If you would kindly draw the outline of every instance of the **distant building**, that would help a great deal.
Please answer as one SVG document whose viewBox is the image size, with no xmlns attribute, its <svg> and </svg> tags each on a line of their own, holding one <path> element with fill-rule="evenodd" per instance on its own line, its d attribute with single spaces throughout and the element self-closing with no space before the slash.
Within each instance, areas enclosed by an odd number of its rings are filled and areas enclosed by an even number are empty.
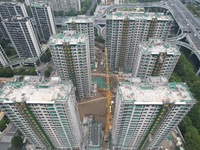
<svg viewBox="0 0 200 150">
<path fill-rule="evenodd" d="M 50 47 L 51 52 L 54 64 L 59 76 L 60 76 L 62 80 L 72 80 L 74 86 L 75 86 L 76 90 L 76 94 L 79 98 L 84 97 L 90 97 L 91 95 L 91 78 L 90 57 L 89 41 L 88 36 L 83 34 L 76 34 L 75 31 L 64 31 L 64 33 L 57 34 L 52 36 L 49 41 L 48 43 Z"/>
<path fill-rule="evenodd" d="M 169 134 L 181 121 L 188 112 L 193 106 L 196 102 L 191 93 L 189 89 L 185 83 L 167 83 L 167 78 L 157 77 L 152 77 L 143 82 L 141 82 L 140 78 L 133 78 L 131 82 L 120 82 L 117 89 L 116 102 L 114 116 L 113 120 L 112 137 L 113 145 L 114 149 L 130 149 L 134 150 L 143 149 L 158 149 L 162 141 L 167 138 Z"/>
<path fill-rule="evenodd" d="M 41 51 L 40 44 L 36 35 L 34 29 L 30 20 L 30 18 L 26 17 L 18 17 L 14 16 L 16 17 L 12 17 L 3 21 L 4 28 L 5 28 L 13 45 L 15 48 L 20 58 L 21 57 L 29 58 L 34 57 L 39 57 L 41 53 Z"/>
<path fill-rule="evenodd" d="M 169 42 L 163 42 L 162 40 L 158 39 L 149 39 L 149 41 L 146 41 L 139 44 L 135 54 L 135 61 L 133 65 L 133 77 L 137 77 L 146 78 L 149 76 L 164 76 L 168 78 L 169 79 L 176 65 L 181 54 L 181 53 L 176 45 L 168 43 Z"/>
<path fill-rule="evenodd" d="M 5 30 L 3 25 L 2 22 L 3 20 L 11 17 L 14 16 L 28 17 L 28 15 L 26 11 L 26 9 L 24 5 L 25 4 L 14 2 L 0 2 L 0 37 L 2 37 L 6 39 L 8 39 L 8 36 L 6 30 Z"/>
<path fill-rule="evenodd" d="M 78 33 L 82 34 L 86 34 L 89 38 L 90 55 L 90 60 L 93 65 L 95 61 L 95 55 L 94 42 L 95 44 L 94 37 L 95 39 L 94 32 L 94 22 L 92 17 L 90 17 L 83 15 L 79 15 L 75 17 L 69 17 L 65 20 L 63 21 L 62 26 L 63 31 L 66 30 L 74 30 Z"/>
<path fill-rule="evenodd" d="M 54 17 L 53 12 L 49 3 L 32 3 L 31 5 L 31 9 L 35 23 L 37 32 L 41 41 L 46 42 L 48 41 L 51 35 L 56 34 L 56 29 Z"/>
<path fill-rule="evenodd" d="M 106 15 L 106 47 L 108 48 L 109 64 L 109 68 L 112 70 L 117 70 L 125 72 L 132 72 L 133 63 L 136 58 L 136 53 L 135 53 L 139 43 L 147 40 L 150 38 L 158 38 L 165 39 L 168 37 L 173 19 L 170 15 L 165 15 L 162 13 L 137 12 L 129 11 L 119 11 L 114 13 Z"/>
<path fill-rule="evenodd" d="M 4 50 L 0 44 L 0 68 L 5 67 L 9 62 L 9 60 Z"/>
<path fill-rule="evenodd" d="M 102 144 L 101 135 L 102 137 L 101 133 L 102 129 L 102 125 L 99 123 L 93 123 L 89 125 L 89 133 L 88 146 L 88 150 L 102 150 Z"/>
<path fill-rule="evenodd" d="M 60 1 L 56 0 L 30 0 L 30 2 L 37 2 L 50 3 L 51 6 L 53 10 L 58 12 L 61 11 L 67 12 L 72 11 L 80 11 L 81 9 L 81 1 L 79 0 L 58 0 Z"/>
<path fill-rule="evenodd" d="M 39 148 L 47 150 L 60 149 L 81 149 L 82 137 L 82 132 L 80 123 L 80 119 L 78 113 L 74 90 L 72 83 L 68 81 L 62 81 L 58 78 L 53 77 L 49 82 L 41 81 L 41 78 L 36 76 L 37 77 L 25 77 L 23 82 L 10 82 L 5 85 L 1 92 L 0 99 L 0 103 L 1 109 L 9 119 L 20 131 L 28 140 L 31 143 L 35 145 L 36 149 Z"/>
<path fill-rule="evenodd" d="M 24 4 L 15 2 L 0 2 L 0 14 L 2 17 L 2 19 L 4 19 L 14 16 L 28 17 L 28 15 Z"/>
</svg>

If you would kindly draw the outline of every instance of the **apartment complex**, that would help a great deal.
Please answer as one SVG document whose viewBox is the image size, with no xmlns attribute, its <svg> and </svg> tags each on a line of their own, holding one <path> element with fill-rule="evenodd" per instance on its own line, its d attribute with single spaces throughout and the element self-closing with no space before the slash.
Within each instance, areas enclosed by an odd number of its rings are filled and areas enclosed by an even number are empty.
<svg viewBox="0 0 200 150">
<path fill-rule="evenodd" d="M 72 80 L 73 83 L 76 89 L 76 93 L 77 97 L 81 98 L 82 97 L 90 97 L 91 95 L 91 74 L 89 48 L 89 41 L 87 36 L 83 34 L 76 34 L 75 31 L 64 31 L 63 33 L 57 34 L 52 36 L 49 41 L 50 48 L 55 67 L 56 68 L 58 73 L 62 80 Z"/>
<path fill-rule="evenodd" d="M 11 17 L 3 21 L 4 28 L 5 28 L 11 41 L 17 52 L 20 58 L 21 57 L 29 58 L 34 57 L 39 57 L 41 53 L 41 50 L 39 42 L 31 22 L 30 18 L 26 17 L 20 17 L 14 16 L 16 17 Z"/>
<path fill-rule="evenodd" d="M 62 27 L 63 31 L 66 30 L 74 30 L 78 33 L 82 34 L 86 34 L 89 38 L 90 55 L 90 60 L 93 65 L 95 61 L 95 57 L 94 40 L 94 24 L 93 19 L 94 18 L 83 15 L 79 15 L 75 17 L 71 17 L 67 18 L 64 22 L 63 20 Z"/>
<path fill-rule="evenodd" d="M 136 57 L 135 61 L 133 65 L 133 77 L 137 77 L 146 78 L 149 76 L 164 76 L 168 78 L 169 79 L 176 65 L 181 54 L 178 47 L 176 45 L 168 43 L 169 42 L 163 42 L 162 40 L 158 39 L 149 39 L 149 41 L 146 41 L 139 44 L 137 49 L 136 52 Z"/>
<path fill-rule="evenodd" d="M 0 2 L 0 37 L 2 37 L 6 39 L 8 39 L 8 36 L 6 30 L 5 30 L 2 22 L 3 20 L 12 16 L 17 16 L 28 17 L 28 15 L 25 8 L 24 4 L 20 3 L 12 2 Z"/>
<path fill-rule="evenodd" d="M 9 62 L 9 60 L 4 50 L 0 44 L 0 68 L 5 67 Z"/>
<path fill-rule="evenodd" d="M 163 140 L 167 138 L 168 134 L 176 127 L 196 102 L 191 93 L 189 89 L 185 83 L 167 83 L 167 79 L 162 77 L 158 78 L 153 77 L 149 79 L 144 82 L 141 82 L 140 78 L 133 78 L 131 82 L 123 82 L 119 83 L 117 91 L 116 101 L 116 105 L 114 115 L 112 137 L 114 149 L 118 149 L 125 150 L 129 149 L 133 150 L 144 149 L 158 148 Z"/>
<path fill-rule="evenodd" d="M 58 12 L 61 11 L 67 12 L 72 10 L 75 11 L 80 11 L 81 9 L 81 4 L 80 0 L 29 0 L 32 2 L 37 2 L 50 3 L 51 6 L 53 10 Z"/>
<path fill-rule="evenodd" d="M 162 13 L 151 13 L 123 11 L 119 11 L 114 13 L 106 15 L 106 46 L 108 49 L 109 61 L 109 65 L 110 69 L 122 71 L 127 72 L 131 72 L 132 70 L 133 63 L 136 57 L 136 53 L 135 52 L 140 42 L 148 40 L 150 38 L 157 38 L 166 39 L 169 34 L 170 29 L 173 21 L 172 17 L 169 15 L 165 15 Z"/>
<path fill-rule="evenodd" d="M 80 125 L 80 121 L 78 113 L 74 90 L 72 83 L 68 81 L 62 81 L 57 77 L 51 78 L 50 82 L 42 82 L 40 77 L 30 77 L 25 77 L 24 82 L 13 82 L 7 83 L 1 91 L 0 98 L 0 103 L 1 109 L 9 119 L 21 132 L 36 148 L 41 148 L 46 150 L 63 149 L 81 149 L 82 133 Z"/>
<path fill-rule="evenodd" d="M 56 34 L 56 30 L 54 17 L 53 12 L 49 3 L 32 3 L 31 5 L 31 9 L 35 23 L 37 32 L 41 41 L 46 42 L 48 41 L 51 35 Z"/>
</svg>

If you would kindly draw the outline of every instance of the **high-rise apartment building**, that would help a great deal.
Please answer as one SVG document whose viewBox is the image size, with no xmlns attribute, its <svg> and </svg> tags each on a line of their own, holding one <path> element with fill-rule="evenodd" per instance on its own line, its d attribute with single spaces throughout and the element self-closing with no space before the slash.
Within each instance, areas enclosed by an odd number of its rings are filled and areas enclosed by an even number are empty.
<svg viewBox="0 0 200 150">
<path fill-rule="evenodd" d="M 36 148 L 41 148 L 46 150 L 65 149 L 81 149 L 82 137 L 82 132 L 80 124 L 80 119 L 78 113 L 74 90 L 72 83 L 68 81 L 63 81 L 61 82 L 59 78 L 54 77 L 48 82 L 42 82 L 39 77 L 25 77 L 24 82 L 13 82 L 7 83 L 1 92 L 0 97 L 0 102 L 1 110 L 5 112 L 6 115 L 9 119 L 21 132 Z"/>
<path fill-rule="evenodd" d="M 133 77 L 138 77 L 145 78 L 149 76 L 164 76 L 168 78 L 169 79 L 176 65 L 181 54 L 178 47 L 176 45 L 168 43 L 169 42 L 163 42 L 162 40 L 158 39 L 149 39 L 149 41 L 146 41 L 139 44 L 137 49 L 136 52 L 136 57 L 135 61 L 133 65 Z"/>
<path fill-rule="evenodd" d="M 196 102 L 191 93 L 189 89 L 185 83 L 167 83 L 167 79 L 162 77 L 158 78 L 149 78 L 146 82 L 141 82 L 139 78 L 133 78 L 131 82 L 121 82 L 118 86 L 116 100 L 116 104 L 113 123 L 112 136 L 113 143 L 114 149 L 118 149 L 125 150 L 129 149 L 133 150 L 144 149 L 158 148 L 163 140 L 167 138 L 170 133 L 180 122 Z"/>
<path fill-rule="evenodd" d="M 62 80 L 66 80 L 71 79 L 76 89 L 76 93 L 77 97 L 81 98 L 82 97 L 90 97 L 91 95 L 91 74 L 89 48 L 89 41 L 87 36 L 83 34 L 76 34 L 75 31 L 64 31 L 63 33 L 57 34 L 52 36 L 49 41 L 50 48 L 54 64 L 57 71 Z"/>
<path fill-rule="evenodd" d="M 26 17 L 18 17 L 14 16 L 16 17 L 12 17 L 3 21 L 4 28 L 5 28 L 8 34 L 11 41 L 17 52 L 20 57 L 30 58 L 33 57 L 39 57 L 41 53 L 41 50 L 39 42 L 31 22 L 30 18 Z"/>
<path fill-rule="evenodd" d="M 0 68 L 3 67 L 5 67 L 9 62 L 9 60 L 4 50 L 0 44 Z"/>
<path fill-rule="evenodd" d="M 56 34 L 56 30 L 54 17 L 53 12 L 49 3 L 32 3 L 31 5 L 31 9 L 35 23 L 37 32 L 41 41 L 47 42 L 49 39 L 51 35 Z"/>
<path fill-rule="evenodd" d="M 80 15 L 75 17 L 71 17 L 67 18 L 64 22 L 63 20 L 62 27 L 63 31 L 66 30 L 74 30 L 78 33 L 85 34 L 89 37 L 90 56 L 90 60 L 93 65 L 95 61 L 95 57 L 94 40 L 94 24 L 93 19 L 94 18 L 83 15 Z"/>
<path fill-rule="evenodd" d="M 24 5 L 25 4 L 13 2 L 1 2 L 0 5 L 0 36 L 6 39 L 8 39 L 8 36 L 6 31 L 3 25 L 2 21 L 7 18 L 14 16 L 17 16 L 28 17 L 28 15 L 26 11 L 26 9 Z"/>
<path fill-rule="evenodd" d="M 28 15 L 24 4 L 20 3 L 12 2 L 1 2 L 0 5 L 0 15 L 1 15 L 3 19 L 5 19 L 12 16 L 15 16 L 28 17 Z"/>
<path fill-rule="evenodd" d="M 51 6 L 53 10 L 58 12 L 61 11 L 67 12 L 72 10 L 75 11 L 80 11 L 81 9 L 81 4 L 80 0 L 29 0 L 32 2 L 39 2 L 50 3 Z"/>
<path fill-rule="evenodd" d="M 165 39 L 169 35 L 170 27 L 171 29 L 171 24 L 173 21 L 172 17 L 169 15 L 165 15 L 162 13 L 151 13 L 122 11 L 118 11 L 111 14 L 108 14 L 106 18 L 106 47 L 108 48 L 109 64 L 110 69 L 112 69 L 127 72 L 131 72 L 132 70 L 133 63 L 136 57 L 136 53 L 135 52 L 137 47 L 140 42 L 148 40 L 150 37 L 153 38 L 158 38 Z"/>
</svg>

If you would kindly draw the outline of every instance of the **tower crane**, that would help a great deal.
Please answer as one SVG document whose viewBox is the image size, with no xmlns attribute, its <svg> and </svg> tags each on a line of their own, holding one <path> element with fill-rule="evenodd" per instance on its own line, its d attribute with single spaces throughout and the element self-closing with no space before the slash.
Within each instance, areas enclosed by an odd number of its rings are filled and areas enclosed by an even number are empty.
<svg viewBox="0 0 200 150">
<path fill-rule="evenodd" d="M 106 87 L 107 85 L 106 98 L 107 102 L 106 107 L 106 112 L 107 110 L 106 115 L 106 123 L 105 132 L 105 136 L 104 140 L 106 141 L 109 141 L 109 132 L 111 125 L 111 94 L 110 87 L 109 76 L 108 61 L 108 52 L 107 48 L 105 48 L 106 64 Z"/>
</svg>

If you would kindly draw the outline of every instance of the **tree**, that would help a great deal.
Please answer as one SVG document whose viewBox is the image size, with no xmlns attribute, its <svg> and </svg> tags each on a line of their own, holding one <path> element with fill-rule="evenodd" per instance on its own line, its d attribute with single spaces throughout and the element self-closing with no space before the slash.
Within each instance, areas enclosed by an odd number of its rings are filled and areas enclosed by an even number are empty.
<svg viewBox="0 0 200 150">
<path fill-rule="evenodd" d="M 1 133 L 6 127 L 6 124 L 10 123 L 9 122 L 6 118 L 3 118 L 0 122 L 0 129 Z"/>
<path fill-rule="evenodd" d="M 21 136 L 14 136 L 11 141 L 12 147 L 18 150 L 20 150 L 22 148 L 23 142 L 23 138 L 22 140 Z"/>
<path fill-rule="evenodd" d="M 7 68 L 0 68 L 0 77 L 13 77 L 14 73 L 12 70 L 13 69 Z"/>
<path fill-rule="evenodd" d="M 187 128 L 186 126 L 186 133 L 184 134 L 184 138 L 186 142 L 186 148 L 189 150 L 198 150 L 200 147 L 200 136 L 197 129 L 196 128 L 192 126 L 188 126 Z"/>
<path fill-rule="evenodd" d="M 45 77 L 49 78 L 51 74 L 52 73 L 48 70 L 46 70 L 45 73 Z"/>
<path fill-rule="evenodd" d="M 188 115 L 190 118 L 194 127 L 198 130 L 199 133 L 200 131 L 200 105 L 198 104 L 196 104 L 191 110 Z"/>
<path fill-rule="evenodd" d="M 52 72 L 53 69 L 50 65 L 47 70 L 50 72 Z"/>
<path fill-rule="evenodd" d="M 186 115 L 179 125 L 179 128 L 183 135 L 184 133 L 185 135 L 186 129 L 187 126 L 192 126 L 192 122 L 190 118 L 189 119 L 188 115 Z"/>
</svg>

